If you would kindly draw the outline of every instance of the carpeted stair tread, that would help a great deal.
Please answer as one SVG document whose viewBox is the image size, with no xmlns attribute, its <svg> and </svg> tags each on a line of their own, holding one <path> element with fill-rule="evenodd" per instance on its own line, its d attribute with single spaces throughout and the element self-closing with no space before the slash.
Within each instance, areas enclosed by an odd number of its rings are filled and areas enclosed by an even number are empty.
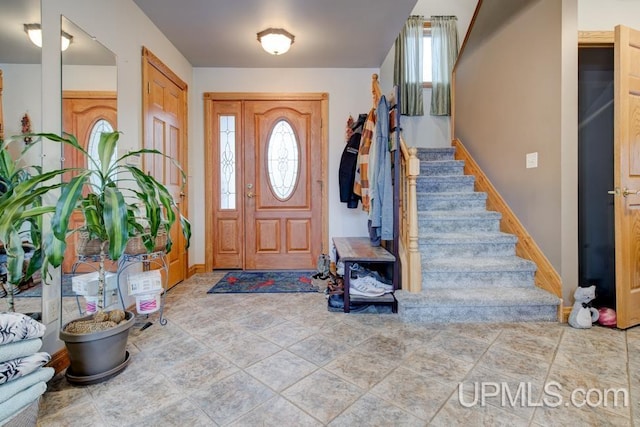
<svg viewBox="0 0 640 427">
<path fill-rule="evenodd" d="M 477 210 L 486 211 L 486 206 L 487 194 L 483 192 L 468 192 L 417 192 L 417 207 L 418 211 L 449 210 Z"/>
<path fill-rule="evenodd" d="M 470 232 L 468 233 L 424 233 L 419 236 L 421 242 L 428 243 L 433 245 L 442 244 L 464 244 L 493 243 L 517 243 L 517 237 L 511 234 L 500 232 Z"/>
<path fill-rule="evenodd" d="M 408 322 L 439 323 L 486 322 L 523 321 L 557 321 L 557 311 L 560 301 L 559 297 L 534 286 L 527 288 L 498 288 L 490 287 L 470 289 L 431 289 L 418 293 L 410 293 L 402 290 L 394 292 L 398 302 L 398 312 L 402 320 Z"/>
<path fill-rule="evenodd" d="M 515 256 L 508 256 L 504 257 L 453 257 L 430 260 L 423 268 L 423 272 L 466 272 L 470 273 L 475 272 L 535 272 L 537 268 L 534 262 Z"/>
<path fill-rule="evenodd" d="M 428 176 L 451 175 L 462 175 L 464 170 L 464 161 L 456 160 L 436 160 L 434 161 L 429 161 L 421 162 L 420 167 L 420 176 Z"/>
<path fill-rule="evenodd" d="M 418 176 L 416 180 L 416 190 L 419 192 L 474 192 L 475 178 L 476 177 L 467 175 L 444 175 L 442 176 Z"/>
<path fill-rule="evenodd" d="M 418 148 L 416 154 L 418 158 L 422 161 L 447 160 L 453 160 L 455 153 L 455 148 L 451 147 L 444 147 L 440 148 Z"/>
<path fill-rule="evenodd" d="M 419 220 L 463 220 L 476 219 L 480 220 L 485 219 L 495 219 L 499 220 L 502 216 L 501 213 L 494 211 L 471 211 L 458 210 L 454 211 L 419 211 L 418 216 Z"/>
</svg>

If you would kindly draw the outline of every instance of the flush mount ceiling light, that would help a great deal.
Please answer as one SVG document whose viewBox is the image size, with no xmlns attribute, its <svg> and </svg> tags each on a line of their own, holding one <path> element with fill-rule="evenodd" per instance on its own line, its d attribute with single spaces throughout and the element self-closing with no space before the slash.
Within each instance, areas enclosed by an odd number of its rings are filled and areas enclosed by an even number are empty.
<svg viewBox="0 0 640 427">
<path fill-rule="evenodd" d="M 41 48 L 42 46 L 42 32 L 40 24 L 34 23 L 36 24 L 24 24 L 24 30 L 27 34 L 31 42 L 37 46 Z M 61 33 L 61 50 L 64 51 L 68 48 L 71 43 L 74 37 L 63 31 Z"/>
<path fill-rule="evenodd" d="M 257 34 L 257 39 L 261 44 L 264 50 L 269 53 L 275 55 L 280 55 L 286 53 L 294 41 L 294 37 L 295 36 L 283 29 L 269 28 L 258 33 Z"/>
</svg>

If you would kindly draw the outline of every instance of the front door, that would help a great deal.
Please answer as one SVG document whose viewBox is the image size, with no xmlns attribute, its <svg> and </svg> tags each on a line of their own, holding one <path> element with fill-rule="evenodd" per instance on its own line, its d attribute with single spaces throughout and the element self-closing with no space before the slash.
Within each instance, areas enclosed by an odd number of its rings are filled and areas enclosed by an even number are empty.
<svg viewBox="0 0 640 427">
<path fill-rule="evenodd" d="M 261 99 L 230 99 L 222 94 L 209 94 L 205 103 L 205 113 L 207 117 L 207 135 L 211 135 L 207 157 L 206 213 L 207 217 L 207 269 L 223 268 L 262 269 L 315 269 L 317 257 L 326 247 L 324 234 L 326 197 L 323 186 L 326 154 L 322 124 L 325 108 L 326 96 L 313 94 L 296 96 L 288 100 L 286 96 L 254 96 Z"/>
<path fill-rule="evenodd" d="M 115 92 L 81 91 L 64 91 L 63 96 L 63 131 L 74 135 L 86 150 L 90 150 L 89 145 L 93 138 L 99 138 L 100 132 L 117 130 L 117 98 Z M 72 150 L 63 144 L 63 168 L 86 168 L 86 158 L 76 150 Z M 79 233 L 75 233 L 67 239 L 67 247 L 62 266 L 63 273 L 72 273 L 72 269 L 76 259 L 76 247 Z M 83 225 L 82 213 L 74 212 L 70 220 L 70 228 L 74 229 Z M 76 272 L 88 272 L 95 271 L 95 267 L 85 264 L 77 265 Z M 67 173 L 63 178 L 66 182 L 71 178 L 71 173 Z M 115 265 L 109 265 L 108 270 L 115 271 Z"/>
<path fill-rule="evenodd" d="M 144 148 L 155 149 L 177 161 L 186 171 L 186 115 L 187 85 L 167 68 L 159 59 L 145 48 L 143 54 L 144 120 Z M 186 187 L 182 187 L 182 176 L 169 159 L 159 156 L 150 156 L 144 159 L 144 170 L 166 186 L 182 213 L 186 217 Z M 170 236 L 173 243 L 172 250 L 166 257 L 168 268 L 168 277 L 167 282 L 169 288 L 187 278 L 187 264 L 186 243 L 177 222 L 170 231 Z"/>
<path fill-rule="evenodd" d="M 617 327 L 625 329 L 640 323 L 640 76 L 640 32 L 623 26 L 618 26 L 615 30 L 614 57 L 615 61 L 614 84 L 615 88 L 614 103 L 614 169 L 615 251 Z"/>
</svg>

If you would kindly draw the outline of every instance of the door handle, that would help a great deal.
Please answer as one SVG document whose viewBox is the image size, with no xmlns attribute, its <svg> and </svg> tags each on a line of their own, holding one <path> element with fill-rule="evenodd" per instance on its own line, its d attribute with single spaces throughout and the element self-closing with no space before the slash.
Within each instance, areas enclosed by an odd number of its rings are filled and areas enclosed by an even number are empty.
<svg viewBox="0 0 640 427">
<path fill-rule="evenodd" d="M 622 194 L 625 198 L 630 195 L 640 195 L 640 190 L 629 190 L 629 189 L 625 187 L 621 192 L 619 188 L 617 188 L 613 190 L 608 191 L 608 194 L 614 195 L 618 195 Z"/>
<path fill-rule="evenodd" d="M 252 192 L 250 191 L 246 194 L 248 198 L 254 198 L 255 196 L 256 195 Z"/>
</svg>

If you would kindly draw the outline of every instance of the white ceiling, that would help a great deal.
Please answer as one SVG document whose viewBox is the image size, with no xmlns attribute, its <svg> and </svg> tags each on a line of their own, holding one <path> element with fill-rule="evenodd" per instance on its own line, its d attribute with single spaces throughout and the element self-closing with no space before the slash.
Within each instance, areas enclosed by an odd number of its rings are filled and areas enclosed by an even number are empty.
<svg viewBox="0 0 640 427">
<path fill-rule="evenodd" d="M 179 0 L 133 0 L 187 59 L 195 67 L 227 67 L 250 68 L 260 67 L 307 68 L 375 68 L 380 67 L 417 0 Z M 295 35 L 295 41 L 289 52 L 280 56 L 272 56 L 263 51 L 256 39 L 256 33 L 269 27 L 283 28 Z"/>
</svg>

